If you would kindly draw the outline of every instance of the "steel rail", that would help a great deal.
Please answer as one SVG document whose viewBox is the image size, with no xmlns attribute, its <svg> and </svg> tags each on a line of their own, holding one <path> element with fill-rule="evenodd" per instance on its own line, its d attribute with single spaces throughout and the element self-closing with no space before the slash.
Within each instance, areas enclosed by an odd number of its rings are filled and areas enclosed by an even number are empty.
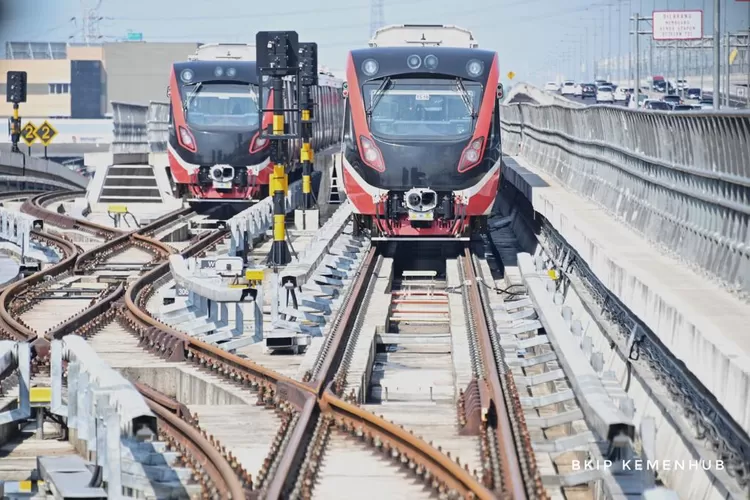
<svg viewBox="0 0 750 500">
<path fill-rule="evenodd" d="M 527 499 L 527 492 L 524 482 L 508 409 L 505 403 L 505 398 L 492 343 L 490 330 L 485 317 L 471 250 L 466 245 L 462 262 L 465 278 L 468 283 L 467 291 L 480 345 L 484 371 L 484 380 L 488 391 L 480 391 L 480 399 L 482 407 L 483 420 L 497 429 L 497 448 L 501 455 L 501 469 L 503 477 L 503 484 L 494 486 L 503 493 L 510 495 L 514 500 Z"/>
<path fill-rule="evenodd" d="M 239 479 L 229 463 L 205 436 L 188 421 L 185 421 L 185 416 L 179 412 L 179 403 L 153 389 L 141 384 L 134 384 L 158 418 L 158 423 L 169 438 L 173 439 L 185 458 L 196 468 L 200 467 L 208 476 L 213 487 L 209 493 L 211 498 L 217 495 L 222 498 L 236 500 L 245 499 L 246 493 Z M 205 491 L 209 486 L 209 482 L 201 475 L 201 482 Z"/>
</svg>

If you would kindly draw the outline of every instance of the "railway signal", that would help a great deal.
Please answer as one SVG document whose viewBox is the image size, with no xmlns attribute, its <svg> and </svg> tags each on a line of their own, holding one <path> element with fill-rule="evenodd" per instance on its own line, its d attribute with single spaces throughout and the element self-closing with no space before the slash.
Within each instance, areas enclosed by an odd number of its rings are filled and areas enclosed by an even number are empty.
<svg viewBox="0 0 750 500">
<path fill-rule="evenodd" d="M 315 121 L 314 110 L 315 104 L 313 100 L 311 89 L 318 84 L 318 74 L 317 43 L 300 43 L 298 51 L 299 59 L 299 81 L 301 89 L 300 99 L 302 144 L 300 154 L 300 160 L 303 170 L 303 191 L 302 210 L 295 213 L 295 224 L 305 230 L 319 227 L 319 213 L 316 209 L 312 193 L 312 185 L 311 178 L 314 160 L 313 150 L 311 146 L 312 128 Z"/>
<path fill-rule="evenodd" d="M 6 101 L 13 104 L 13 116 L 11 120 L 11 130 L 12 152 L 21 152 L 18 148 L 18 143 L 21 133 L 20 127 L 19 104 L 26 102 L 27 94 L 27 73 L 23 71 L 7 71 Z"/>
<path fill-rule="evenodd" d="M 293 31 L 275 31 L 271 32 L 257 32 L 256 37 L 256 55 L 258 79 L 261 87 L 270 88 L 273 96 L 271 109 L 259 106 L 259 123 L 263 123 L 264 112 L 273 111 L 273 120 L 268 130 L 261 130 L 259 137 L 270 140 L 270 160 L 273 165 L 273 172 L 270 182 L 270 190 L 273 194 L 273 241 L 268 263 L 275 267 L 287 264 L 292 260 L 286 237 L 285 219 L 286 215 L 286 194 L 288 186 L 288 178 L 285 164 L 289 159 L 283 157 L 282 141 L 297 138 L 298 134 L 290 134 L 287 130 L 299 130 L 299 127 L 289 127 L 285 120 L 285 112 L 294 119 L 299 117 L 299 109 L 295 108 L 284 109 L 284 77 L 294 77 L 299 95 L 299 70 L 298 53 L 299 49 L 298 34 Z"/>
</svg>

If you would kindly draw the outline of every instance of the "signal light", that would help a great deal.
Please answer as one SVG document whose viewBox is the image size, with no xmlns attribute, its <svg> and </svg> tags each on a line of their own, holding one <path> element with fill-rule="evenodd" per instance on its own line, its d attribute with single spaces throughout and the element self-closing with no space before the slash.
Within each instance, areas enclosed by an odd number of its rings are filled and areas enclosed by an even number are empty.
<svg viewBox="0 0 750 500">
<path fill-rule="evenodd" d="M 484 137 L 479 137 L 481 138 L 474 139 L 463 152 L 459 163 L 458 172 L 462 173 L 476 166 L 482 160 L 482 148 L 484 144 Z"/>
<path fill-rule="evenodd" d="M 7 74 L 6 101 L 16 104 L 26 102 L 27 98 L 27 73 L 23 71 L 8 71 Z"/>
</svg>

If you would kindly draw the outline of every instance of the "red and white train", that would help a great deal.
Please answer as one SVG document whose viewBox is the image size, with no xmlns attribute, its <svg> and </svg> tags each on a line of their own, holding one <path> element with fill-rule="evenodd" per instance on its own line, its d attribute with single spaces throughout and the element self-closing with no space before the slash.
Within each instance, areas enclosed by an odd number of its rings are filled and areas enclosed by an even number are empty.
<svg viewBox="0 0 750 500">
<path fill-rule="evenodd" d="M 344 188 L 353 205 L 358 229 L 368 229 L 376 239 L 467 237 L 483 226 L 494 205 L 500 177 L 501 162 L 499 104 L 502 93 L 497 52 L 479 49 L 470 31 L 453 26 L 403 25 L 383 28 L 376 33 L 368 48 L 352 50 L 348 56 L 345 87 L 346 103 L 344 115 L 342 175 Z"/>
<path fill-rule="evenodd" d="M 273 116 L 267 111 L 259 124 L 259 106 L 270 107 L 271 91 L 258 83 L 255 59 L 255 46 L 244 44 L 208 44 L 200 47 L 188 61 L 174 64 L 171 71 L 169 90 L 170 114 L 168 152 L 169 170 L 176 195 L 190 201 L 191 205 L 212 204 L 224 205 L 228 202 L 246 202 L 268 196 L 269 175 L 273 168 L 269 163 L 269 141 L 259 137 L 261 126 L 267 127 Z M 336 144 L 340 139 L 343 108 L 341 92 L 342 82 L 326 74 L 320 74 L 319 85 L 311 89 L 316 105 L 312 144 L 314 151 L 320 151 Z M 302 175 L 299 160 L 300 140 L 286 142 L 290 164 L 290 183 Z M 287 101 L 297 87 L 287 78 L 285 92 Z M 296 123 L 287 115 L 287 123 Z M 291 108 L 291 103 L 285 102 L 285 108 Z"/>
</svg>

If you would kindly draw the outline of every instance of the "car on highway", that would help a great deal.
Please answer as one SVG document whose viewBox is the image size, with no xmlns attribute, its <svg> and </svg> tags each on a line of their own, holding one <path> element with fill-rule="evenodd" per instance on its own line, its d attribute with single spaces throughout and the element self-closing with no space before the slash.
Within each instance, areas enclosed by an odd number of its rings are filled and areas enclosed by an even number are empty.
<svg viewBox="0 0 750 500">
<path fill-rule="evenodd" d="M 624 87 L 617 87 L 614 92 L 614 100 L 617 101 L 626 101 L 627 97 L 627 93 L 628 89 Z"/>
<path fill-rule="evenodd" d="M 671 95 L 667 95 L 663 96 L 661 100 L 673 106 L 681 104 L 683 104 L 682 100 L 678 95 L 670 94 Z"/>
<path fill-rule="evenodd" d="M 677 88 L 680 90 L 684 90 L 688 88 L 688 84 L 687 80 L 683 79 L 678 79 L 676 83 Z"/>
<path fill-rule="evenodd" d="M 629 108 L 634 109 L 638 109 L 643 108 L 644 104 L 648 99 L 648 96 L 645 94 L 641 94 L 638 96 L 638 100 L 637 104 L 635 100 L 632 96 L 635 94 L 631 94 L 631 99 L 628 105 Z"/>
<path fill-rule="evenodd" d="M 687 99 L 700 100 L 702 96 L 702 92 L 700 88 L 689 88 L 686 93 Z"/>
<path fill-rule="evenodd" d="M 711 98 L 702 98 L 699 102 L 698 104 L 701 109 L 712 109 L 713 107 L 713 99 Z"/>
<path fill-rule="evenodd" d="M 605 102 L 614 103 L 615 100 L 613 90 L 611 86 L 601 86 L 597 88 L 596 99 L 597 103 Z"/>
<path fill-rule="evenodd" d="M 596 91 L 597 89 L 595 84 L 587 83 L 583 83 L 585 84 L 581 84 L 582 95 L 581 93 L 582 98 L 595 97 L 596 95 Z"/>
<path fill-rule="evenodd" d="M 660 100 L 651 99 L 647 99 L 643 105 L 643 109 L 651 110 L 672 111 L 672 106 L 668 103 L 664 101 Z"/>
<path fill-rule="evenodd" d="M 671 109 L 674 111 L 694 111 L 696 107 L 691 105 L 681 104 L 677 105 L 676 105 Z"/>
<path fill-rule="evenodd" d="M 547 82 L 544 87 L 544 90 L 550 92 L 555 92 L 559 91 L 559 87 L 557 83 L 555 82 Z"/>
<path fill-rule="evenodd" d="M 582 88 L 581 84 L 577 84 L 575 85 L 574 96 L 577 97 L 582 97 Z"/>
<path fill-rule="evenodd" d="M 571 81 L 565 81 L 562 86 L 561 89 L 561 94 L 564 95 L 574 95 L 575 91 L 575 82 Z"/>
</svg>

